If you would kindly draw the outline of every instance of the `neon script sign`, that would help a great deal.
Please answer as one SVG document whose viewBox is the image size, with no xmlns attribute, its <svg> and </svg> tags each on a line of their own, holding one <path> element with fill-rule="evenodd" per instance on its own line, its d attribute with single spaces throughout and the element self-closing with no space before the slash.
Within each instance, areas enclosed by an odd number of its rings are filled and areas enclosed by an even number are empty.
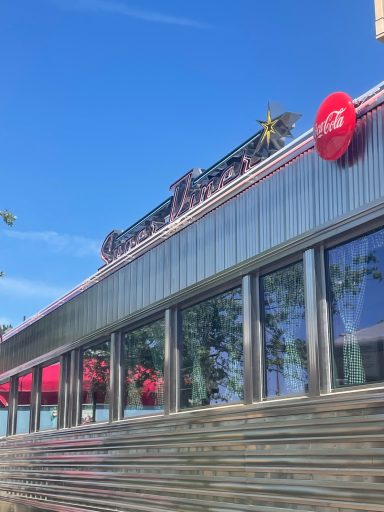
<svg viewBox="0 0 384 512">
<path fill-rule="evenodd" d="M 291 135 L 291 131 L 300 115 L 288 112 L 272 119 L 268 108 L 267 121 L 259 121 L 263 128 L 243 145 L 206 171 L 199 168 L 192 169 L 169 187 L 173 195 L 149 215 L 130 228 L 123 232 L 115 230 L 108 234 L 101 247 L 101 258 L 108 264 L 127 254 L 144 241 L 155 235 L 162 227 L 174 221 L 203 202 L 207 201 L 215 194 L 235 179 L 245 174 L 259 162 L 284 146 L 285 138 Z"/>
</svg>

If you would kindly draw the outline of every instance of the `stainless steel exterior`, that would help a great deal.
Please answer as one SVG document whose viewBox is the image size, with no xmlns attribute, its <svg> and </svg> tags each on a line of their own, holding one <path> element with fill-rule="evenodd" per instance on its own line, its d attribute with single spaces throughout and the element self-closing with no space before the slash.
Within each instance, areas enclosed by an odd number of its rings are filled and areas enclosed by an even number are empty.
<svg viewBox="0 0 384 512">
<path fill-rule="evenodd" d="M 324 249 L 331 244 L 384 223 L 384 107 L 382 103 L 369 106 L 358 120 L 357 131 L 346 157 L 335 163 L 326 163 L 315 154 L 311 140 L 293 146 L 292 152 L 252 181 L 247 189 L 183 229 L 0 345 L 0 380 L 54 357 L 62 356 L 63 378 L 61 393 L 66 407 L 60 421 L 61 430 L 0 438 L 0 512 L 52 510 L 63 512 L 97 511 L 198 512 L 251 511 L 286 512 L 295 510 L 323 512 L 384 511 L 384 384 L 334 391 L 331 386 L 328 317 L 325 288 Z M 178 336 L 177 309 L 208 294 L 241 283 L 243 292 L 245 404 L 182 412 L 177 412 Z M 106 336 L 111 338 L 114 364 L 111 375 L 119 375 L 118 342 L 121 328 L 161 314 L 165 316 L 166 334 L 165 373 L 167 380 L 164 416 L 121 420 L 118 386 L 114 388 L 110 414 L 115 423 L 76 426 L 79 408 L 78 346 Z M 303 259 L 310 376 L 308 397 L 263 400 L 262 336 L 258 290 L 260 274 L 299 259 Z"/>
<path fill-rule="evenodd" d="M 384 511 L 384 459 L 383 392 L 363 392 L 355 394 L 339 394 L 316 399 L 305 398 L 252 406 L 236 406 L 126 422 L 110 425 L 85 427 L 55 433 L 33 434 L 0 442 L 1 458 L 0 512 L 45 510 L 76 511 L 144 511 L 148 512 L 193 511 L 200 512 L 243 511 L 284 512 L 296 510 L 324 512 Z"/>
</svg>

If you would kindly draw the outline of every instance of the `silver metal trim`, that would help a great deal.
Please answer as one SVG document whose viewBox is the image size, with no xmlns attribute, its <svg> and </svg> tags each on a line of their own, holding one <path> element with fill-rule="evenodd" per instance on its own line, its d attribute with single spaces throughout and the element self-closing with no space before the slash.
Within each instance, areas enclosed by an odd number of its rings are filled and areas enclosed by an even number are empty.
<svg viewBox="0 0 384 512">
<path fill-rule="evenodd" d="M 318 321 L 319 335 L 318 339 L 319 347 L 319 367 L 320 389 L 321 394 L 327 394 L 331 392 L 332 388 L 331 363 L 330 358 L 330 338 L 329 313 L 327 299 L 326 279 L 325 260 L 325 254 L 324 245 L 322 244 L 319 248 L 316 254 L 316 265 L 317 269 L 316 273 L 317 279 L 318 305 L 317 304 L 318 314 Z"/>
<path fill-rule="evenodd" d="M 264 369 L 264 341 L 261 318 L 261 302 L 260 279 L 259 273 L 253 274 L 253 284 L 252 282 L 254 300 L 253 309 L 253 324 L 252 328 L 254 332 L 253 357 L 253 402 L 262 402 L 265 392 Z"/>
<path fill-rule="evenodd" d="M 305 312 L 307 339 L 308 367 L 308 374 L 309 378 L 308 387 L 308 392 L 309 396 L 318 396 L 320 392 L 318 354 L 318 318 L 317 307 L 316 284 L 315 261 L 315 254 L 314 249 L 305 250 L 303 257 L 304 269 Z"/>
<path fill-rule="evenodd" d="M 255 309 L 254 304 L 255 302 L 254 277 L 248 274 L 242 278 L 243 326 L 243 350 L 244 366 L 243 371 L 244 393 L 244 403 L 249 404 L 253 402 L 253 348 L 255 341 Z"/>
</svg>

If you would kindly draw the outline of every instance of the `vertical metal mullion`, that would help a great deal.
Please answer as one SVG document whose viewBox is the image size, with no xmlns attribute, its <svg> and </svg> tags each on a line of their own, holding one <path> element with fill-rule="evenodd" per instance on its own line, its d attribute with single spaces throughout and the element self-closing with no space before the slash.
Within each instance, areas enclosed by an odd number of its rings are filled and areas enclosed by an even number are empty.
<svg viewBox="0 0 384 512">
<path fill-rule="evenodd" d="M 70 354 L 70 375 L 69 398 L 69 408 L 68 426 L 75 426 L 79 423 L 80 415 L 80 396 L 81 392 L 80 385 L 80 370 L 79 366 L 80 358 L 79 350 L 72 350 Z"/>
<path fill-rule="evenodd" d="M 244 361 L 244 404 L 251 404 L 253 400 L 253 346 L 255 342 L 255 325 L 256 327 L 254 306 L 255 298 L 255 294 L 254 277 L 250 275 L 245 275 L 242 280 L 243 315 L 243 339 Z"/>
<path fill-rule="evenodd" d="M 69 407 L 70 399 L 69 395 L 70 385 L 70 363 L 69 354 L 65 354 L 60 357 L 60 380 L 59 389 L 58 412 L 58 420 L 57 424 L 59 429 L 69 427 Z"/>
<path fill-rule="evenodd" d="M 39 413 L 41 401 L 41 381 L 42 367 L 34 367 L 32 370 L 32 384 L 31 395 L 30 402 L 31 400 L 30 411 L 30 432 L 36 432 L 39 428 Z"/>
<path fill-rule="evenodd" d="M 319 329 L 319 364 L 320 390 L 322 394 L 330 393 L 332 388 L 331 362 L 330 327 L 330 323 L 327 296 L 327 283 L 326 276 L 325 253 L 324 246 L 321 246 L 316 258 L 316 263 L 318 278 L 317 288 L 318 292 L 318 307 Z"/>
<path fill-rule="evenodd" d="M 178 410 L 179 381 L 178 377 L 178 370 L 179 366 L 177 358 L 177 319 L 178 313 L 176 309 L 172 308 L 165 311 L 165 342 L 164 365 L 164 380 L 165 384 L 164 403 L 164 414 L 167 415 Z"/>
<path fill-rule="evenodd" d="M 10 398 L 9 402 L 8 423 L 8 427 L 7 429 L 8 435 L 12 435 L 16 433 L 16 427 L 17 405 L 17 399 L 18 377 L 13 375 L 10 380 Z"/>
<path fill-rule="evenodd" d="M 258 273 L 253 276 L 252 290 L 253 288 L 253 317 L 254 341 L 252 354 L 253 362 L 253 399 L 256 403 L 262 401 L 264 396 L 264 357 L 263 336 L 262 325 L 261 302 L 260 277 Z"/>
<path fill-rule="evenodd" d="M 118 353 L 118 393 L 116 406 L 117 408 L 117 415 L 116 419 L 120 420 L 124 418 L 124 405 L 125 395 L 126 391 L 124 386 L 125 372 L 125 367 L 126 363 L 125 359 L 124 342 L 124 336 L 122 330 L 118 334 L 118 341 L 117 343 L 119 352 Z"/>
<path fill-rule="evenodd" d="M 318 312 L 317 291 L 316 276 L 315 251 L 313 248 L 305 251 L 303 256 L 304 262 L 304 286 L 305 312 L 307 339 L 308 361 L 308 377 L 309 375 L 308 392 L 309 396 L 318 396 L 320 392 L 318 345 Z"/>
<path fill-rule="evenodd" d="M 110 422 L 121 419 L 122 414 L 121 391 L 121 332 L 111 334 L 111 362 L 110 385 L 110 394 L 111 398 L 109 406 L 110 408 Z"/>
</svg>

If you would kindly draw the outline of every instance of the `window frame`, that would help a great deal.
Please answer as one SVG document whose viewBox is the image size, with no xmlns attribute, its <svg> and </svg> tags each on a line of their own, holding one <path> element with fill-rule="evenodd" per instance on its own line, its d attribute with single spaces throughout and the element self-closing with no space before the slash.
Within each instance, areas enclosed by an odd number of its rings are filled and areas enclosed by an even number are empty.
<svg viewBox="0 0 384 512">
<path fill-rule="evenodd" d="M 329 252 L 334 249 L 341 247 L 361 238 L 367 236 L 384 229 L 384 219 L 380 218 L 375 220 L 374 222 L 364 223 L 357 228 L 348 230 L 338 235 L 326 240 L 323 245 L 323 251 L 324 253 L 322 258 L 324 267 L 323 277 L 323 283 L 326 302 L 327 328 L 327 339 L 329 363 L 329 394 L 334 394 L 374 389 L 384 387 L 384 380 L 363 384 L 356 384 L 336 386 L 336 382 L 334 352 L 334 331 L 331 308 L 331 284 L 329 270 Z"/>
<path fill-rule="evenodd" d="M 285 259 L 283 265 L 281 260 L 275 262 L 271 265 L 264 268 L 258 275 L 258 300 L 260 328 L 259 333 L 259 343 L 261 343 L 260 356 L 261 357 L 260 366 L 263 374 L 258 377 L 261 381 L 260 388 L 262 389 L 261 398 L 261 403 L 306 397 L 310 396 L 310 383 L 313 370 L 309 362 L 310 352 L 310 342 L 307 321 L 307 310 L 306 281 L 305 277 L 306 273 L 305 254 L 305 250 L 300 256 L 296 254 L 289 258 Z M 263 278 L 276 272 L 282 271 L 301 262 L 303 271 L 304 313 L 304 319 L 306 338 L 307 364 L 306 368 L 308 379 L 306 385 L 307 389 L 305 393 L 291 394 L 275 396 L 270 396 L 266 395 L 267 385 L 266 346 L 265 320 L 264 291 Z"/>
<path fill-rule="evenodd" d="M 176 400 L 174 412 L 178 414 L 185 414 L 191 412 L 209 410 L 232 406 L 242 406 L 246 403 L 245 396 L 245 366 L 245 356 L 246 352 L 244 342 L 244 303 L 243 280 L 236 279 L 228 281 L 213 289 L 205 292 L 199 295 L 196 294 L 184 301 L 178 303 L 176 323 L 176 360 L 175 367 L 176 385 L 175 400 Z M 242 329 L 243 363 L 243 400 L 232 401 L 228 403 L 202 405 L 194 407 L 181 408 L 180 404 L 181 392 L 181 376 L 183 349 L 182 324 L 182 313 L 183 311 L 236 289 L 239 287 L 242 306 Z"/>
<path fill-rule="evenodd" d="M 63 368 L 62 357 L 58 357 L 56 358 L 42 363 L 36 367 L 37 383 L 36 387 L 35 406 L 35 432 L 49 432 L 58 430 L 60 427 L 61 417 L 63 413 L 62 410 L 62 405 L 63 393 L 62 389 L 63 385 Z M 41 405 L 42 383 L 42 375 L 43 369 L 57 363 L 61 364 L 60 365 L 59 384 L 58 394 L 57 415 L 57 426 L 49 429 L 40 430 L 40 409 Z"/>
<path fill-rule="evenodd" d="M 77 355 L 75 365 L 76 365 L 75 374 L 75 378 L 76 382 L 72 382 L 72 394 L 75 393 L 77 406 L 76 415 L 73 427 L 89 427 L 95 425 L 103 425 L 111 423 L 113 420 L 112 416 L 113 414 L 113 393 L 112 380 L 115 378 L 113 368 L 114 367 L 113 354 L 112 332 L 108 335 L 94 340 L 79 347 L 76 351 Z M 83 388 L 82 390 L 83 376 L 83 353 L 87 350 L 102 344 L 109 341 L 110 345 L 110 369 L 109 386 L 110 396 L 108 414 L 108 420 L 102 421 L 95 421 L 88 423 L 82 423 L 82 396 Z M 73 373 L 71 377 L 73 378 Z"/>
<path fill-rule="evenodd" d="M 167 335 L 167 329 L 166 310 L 164 310 L 162 314 L 153 315 L 148 317 L 147 320 L 141 319 L 124 327 L 119 330 L 119 345 L 118 349 L 119 353 L 118 376 L 118 381 L 117 385 L 119 389 L 118 414 L 118 419 L 122 421 L 133 421 L 142 418 L 147 418 L 153 416 L 164 417 L 167 413 L 167 407 L 166 407 L 169 397 L 164 396 L 164 404 L 163 411 L 155 414 L 151 413 L 144 415 L 138 415 L 130 417 L 124 416 L 124 378 L 125 374 L 124 353 L 124 338 L 125 334 L 129 333 L 152 324 L 159 321 L 163 321 L 164 325 L 164 365 L 163 369 L 164 379 L 164 390 L 168 390 L 168 378 L 166 369 Z"/>
</svg>

